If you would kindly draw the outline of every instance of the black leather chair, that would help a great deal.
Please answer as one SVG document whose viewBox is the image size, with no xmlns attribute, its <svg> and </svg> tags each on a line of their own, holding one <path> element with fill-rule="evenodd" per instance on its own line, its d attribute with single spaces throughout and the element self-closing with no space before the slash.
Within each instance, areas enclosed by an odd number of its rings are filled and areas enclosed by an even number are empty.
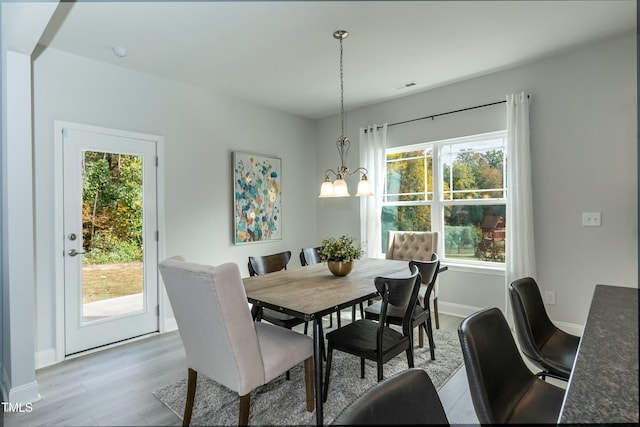
<svg viewBox="0 0 640 427">
<path fill-rule="evenodd" d="M 328 351 L 323 398 L 327 399 L 333 351 L 338 350 L 360 357 L 361 373 L 361 378 L 364 378 L 365 359 L 376 361 L 377 367 L 377 377 L 380 382 L 383 378 L 383 364 L 405 351 L 409 368 L 413 368 L 413 349 L 411 341 L 412 328 L 411 319 L 420 285 L 420 276 L 418 269 L 414 267 L 410 276 L 403 278 L 397 278 L 375 277 L 374 282 L 376 288 L 382 297 L 382 307 L 380 313 L 380 321 L 376 322 L 368 319 L 361 319 L 327 333 L 326 338 L 328 345 Z M 403 307 L 404 313 L 402 325 L 402 333 L 395 330 L 386 325 L 386 314 L 389 306 Z"/>
<path fill-rule="evenodd" d="M 529 370 L 525 364 L 513 338 L 511 331 L 502 312 L 496 308 L 488 308 L 475 313 L 463 320 L 459 327 L 458 331 L 472 400 L 478 420 L 483 424 L 497 424 L 514 423 L 541 424 L 545 423 L 556 424 L 561 410 L 565 390 L 542 380 Z"/>
<path fill-rule="evenodd" d="M 250 276 L 266 274 L 282 270 L 286 270 L 286 267 L 291 257 L 291 251 L 262 256 L 249 257 L 248 267 Z M 280 312 L 267 308 L 261 309 L 255 305 L 252 309 L 252 313 L 254 320 L 258 321 L 265 320 L 273 324 L 289 329 L 304 323 L 304 333 L 307 334 L 308 330 L 308 322 Z"/>
<path fill-rule="evenodd" d="M 426 306 L 422 306 L 418 300 L 414 309 L 412 320 L 412 328 L 419 327 L 419 347 L 423 348 L 423 330 L 427 330 L 426 331 L 429 342 L 431 360 L 435 360 L 435 346 L 433 338 L 433 331 L 431 317 L 431 311 L 428 303 L 435 284 L 440 266 L 440 262 L 436 254 L 433 254 L 431 261 L 410 261 L 409 266 L 410 270 L 415 266 L 419 271 L 422 279 L 422 284 L 427 285 L 423 300 L 426 301 Z M 381 307 L 381 301 L 377 301 L 369 306 L 365 310 L 365 318 L 373 320 L 378 320 Z M 402 313 L 394 307 L 390 307 L 387 314 L 387 320 L 388 324 L 402 325 Z"/>
<path fill-rule="evenodd" d="M 580 337 L 572 335 L 561 330 L 552 323 L 548 316 L 536 281 L 532 277 L 527 277 L 516 280 L 510 284 L 509 289 L 514 318 L 516 333 L 521 351 L 531 362 L 542 370 L 537 375 L 543 379 L 547 376 L 568 381 L 577 353 Z"/>
<path fill-rule="evenodd" d="M 333 422 L 334 425 L 389 425 L 430 424 L 449 425 L 446 414 L 436 390 L 428 374 L 423 369 L 409 369 L 381 382 L 370 389 L 343 410 Z"/>
</svg>

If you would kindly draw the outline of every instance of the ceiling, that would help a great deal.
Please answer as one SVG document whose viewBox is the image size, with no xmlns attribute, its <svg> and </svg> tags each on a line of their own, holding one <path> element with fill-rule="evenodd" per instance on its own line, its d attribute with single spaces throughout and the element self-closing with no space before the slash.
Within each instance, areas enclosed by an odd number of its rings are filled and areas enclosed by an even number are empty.
<svg viewBox="0 0 640 427">
<path fill-rule="evenodd" d="M 339 112 L 339 42 L 332 37 L 335 30 L 344 29 L 351 33 L 344 43 L 344 97 L 347 110 L 418 92 L 533 61 L 593 42 L 636 33 L 636 0 L 538 1 L 246 1 L 225 2 L 221 1 L 101 2 L 79 0 L 61 3 L 39 44 L 100 61 L 178 81 L 312 119 L 322 118 Z M 127 57 L 117 57 L 111 49 L 122 45 L 128 49 Z M 416 82 L 413 87 L 397 89 L 410 82 Z"/>
</svg>

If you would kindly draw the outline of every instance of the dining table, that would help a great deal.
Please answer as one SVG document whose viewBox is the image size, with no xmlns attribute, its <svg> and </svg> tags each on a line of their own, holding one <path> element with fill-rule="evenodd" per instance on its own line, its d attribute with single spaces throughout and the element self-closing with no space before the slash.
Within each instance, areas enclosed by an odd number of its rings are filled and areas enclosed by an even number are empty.
<svg viewBox="0 0 640 427">
<path fill-rule="evenodd" d="M 322 395 L 324 336 L 322 322 L 323 316 L 374 298 L 378 295 L 374 283 L 375 277 L 401 277 L 410 275 L 408 262 L 384 259 L 364 258 L 355 261 L 352 271 L 347 276 L 335 276 L 329 270 L 326 263 L 316 264 L 245 278 L 243 280 L 248 300 L 255 307 L 272 309 L 295 317 L 313 323 L 314 375 L 316 421 L 317 425 L 323 425 L 323 402 Z"/>
<path fill-rule="evenodd" d="M 639 293 L 638 288 L 605 285 L 596 285 L 584 330 L 568 383 L 558 423 L 583 424 L 610 424 L 614 423 L 639 424 L 639 369 L 638 346 L 638 315 Z"/>
</svg>

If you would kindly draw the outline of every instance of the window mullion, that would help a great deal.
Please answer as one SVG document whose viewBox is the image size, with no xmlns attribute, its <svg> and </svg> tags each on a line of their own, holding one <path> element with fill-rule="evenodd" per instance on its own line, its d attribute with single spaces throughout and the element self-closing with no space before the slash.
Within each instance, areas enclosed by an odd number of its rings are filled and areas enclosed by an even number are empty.
<svg viewBox="0 0 640 427">
<path fill-rule="evenodd" d="M 444 253 L 444 246 L 443 242 L 444 237 L 443 218 L 443 206 L 442 202 L 443 198 L 442 171 L 440 163 L 440 147 L 438 144 L 434 144 L 432 150 L 432 166 L 433 188 L 433 202 L 431 210 L 431 219 L 432 231 L 438 231 L 440 234 L 441 245 L 440 252 L 442 252 L 441 257 Z"/>
</svg>

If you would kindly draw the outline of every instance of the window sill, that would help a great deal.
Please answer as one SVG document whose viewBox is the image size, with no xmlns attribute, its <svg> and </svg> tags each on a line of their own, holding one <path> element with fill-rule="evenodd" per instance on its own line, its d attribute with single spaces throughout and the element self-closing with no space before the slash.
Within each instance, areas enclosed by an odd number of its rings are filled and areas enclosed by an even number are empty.
<svg viewBox="0 0 640 427">
<path fill-rule="evenodd" d="M 444 260 L 440 262 L 443 266 L 447 266 L 449 271 L 463 272 L 468 273 L 480 274 L 484 274 L 505 277 L 505 264 L 495 265 L 482 265 L 478 264 L 460 263 L 455 261 Z"/>
</svg>

